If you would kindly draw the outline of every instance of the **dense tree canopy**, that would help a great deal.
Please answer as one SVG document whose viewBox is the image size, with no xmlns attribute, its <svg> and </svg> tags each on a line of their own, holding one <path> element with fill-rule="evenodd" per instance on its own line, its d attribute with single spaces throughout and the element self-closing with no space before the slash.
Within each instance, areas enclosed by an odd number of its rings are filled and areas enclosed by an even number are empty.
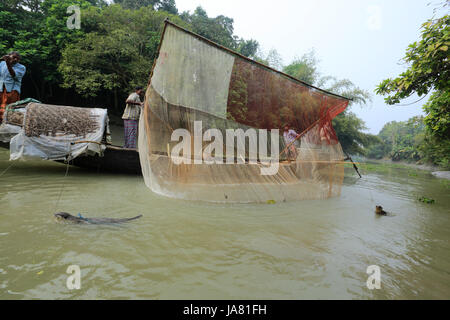
<svg viewBox="0 0 450 320">
<path fill-rule="evenodd" d="M 385 100 L 387 104 L 393 105 L 414 94 L 424 97 L 431 92 L 428 102 L 424 104 L 423 109 L 426 115 L 423 121 L 426 127 L 426 131 L 421 149 L 424 157 L 435 163 L 445 165 L 450 162 L 450 63 L 449 58 L 450 36 L 450 16 L 446 15 L 440 18 L 431 19 L 423 24 L 420 41 L 410 44 L 403 59 L 408 66 L 407 70 L 394 79 L 387 79 L 381 82 L 375 92 L 386 96 Z M 448 7 L 448 3 L 444 3 L 444 7 Z"/>
<path fill-rule="evenodd" d="M 113 91 L 117 96 L 117 91 L 131 91 L 134 86 L 146 84 L 157 49 L 164 23 L 164 19 L 168 16 L 166 12 L 156 11 L 149 7 L 142 7 L 137 10 L 124 10 L 118 5 L 113 5 L 99 10 L 93 6 L 83 12 L 84 26 L 85 35 L 81 39 L 68 45 L 62 51 L 62 58 L 58 68 L 63 78 L 63 86 L 67 88 L 73 87 L 80 94 L 87 96 L 95 96 L 104 91 Z M 183 25 L 183 21 L 177 16 L 169 15 L 169 18 L 179 24 Z M 115 108 L 119 107 L 115 98 Z"/>
<path fill-rule="evenodd" d="M 305 54 L 300 58 L 296 58 L 288 65 L 283 68 L 283 72 L 284 72 L 300 80 L 309 84 L 314 84 L 320 79 L 318 79 L 320 75 L 317 69 L 319 61 L 318 61 L 313 50 L 309 51 L 311 52 Z"/>
<path fill-rule="evenodd" d="M 14 0 L 0 2 L 0 50 L 5 53 L 14 50 L 19 51 L 28 70 L 23 81 L 22 96 L 30 96 L 49 103 L 78 105 L 118 106 L 117 101 L 122 101 L 135 84 L 145 85 L 158 47 L 164 18 L 168 17 L 174 22 L 247 56 L 253 56 L 258 48 L 258 42 L 254 40 L 245 40 L 233 34 L 233 19 L 223 16 L 212 18 L 208 17 L 205 11 L 200 7 L 192 14 L 185 12 L 179 15 L 174 0 L 117 0 L 115 4 L 101 0 Z M 78 5 L 81 9 L 81 29 L 68 29 L 66 23 L 69 16 L 66 9 L 72 5 Z"/>
<path fill-rule="evenodd" d="M 114 3 L 119 4 L 126 9 L 131 9 L 135 10 L 139 9 L 143 7 L 151 7 L 156 10 L 164 11 L 173 14 L 179 13 L 176 7 L 175 0 L 114 0 Z"/>
<path fill-rule="evenodd" d="M 252 39 L 250 40 L 245 40 L 234 35 L 233 19 L 222 15 L 220 15 L 214 18 L 209 17 L 204 9 L 198 6 L 192 15 L 187 12 L 183 12 L 180 16 L 186 23 L 190 25 L 192 31 L 206 38 L 233 50 L 234 50 L 248 57 L 252 57 L 256 54 L 258 47 L 258 42 Z"/>
<path fill-rule="evenodd" d="M 393 121 L 386 123 L 378 135 L 379 142 L 371 145 L 367 153 L 367 157 L 378 159 L 386 158 L 396 161 L 408 161 L 437 164 L 444 168 L 450 168 L 450 156 L 447 151 L 450 150 L 450 141 L 443 139 L 437 141 L 435 137 L 431 136 L 428 131 L 423 116 L 415 116 L 406 121 Z"/>
<path fill-rule="evenodd" d="M 339 80 L 332 77 L 321 77 L 318 71 L 318 61 L 312 51 L 295 60 L 290 64 L 284 67 L 281 57 L 275 49 L 270 50 L 266 56 L 262 54 L 257 41 L 240 38 L 234 34 L 233 19 L 225 16 L 210 17 L 200 6 L 192 14 L 188 12 L 178 13 L 174 0 L 116 0 L 112 3 L 101 0 L 16 0 L 0 3 L 0 48 L 3 52 L 14 50 L 20 51 L 28 70 L 24 81 L 23 94 L 50 103 L 78 105 L 97 105 L 103 107 L 114 106 L 113 111 L 119 113 L 122 107 L 120 103 L 135 85 L 146 85 L 151 67 L 156 55 L 164 20 L 167 16 L 174 22 L 228 48 L 285 72 L 303 81 L 354 99 L 354 102 L 364 104 L 370 99 L 370 95 L 356 86 L 350 80 Z M 364 147 L 369 145 L 373 139 L 370 135 L 362 132 L 365 128 L 363 121 L 351 112 L 347 111 L 335 118 L 333 124 L 344 148 L 349 153 L 364 153 Z M 68 29 L 66 23 L 68 16 L 67 7 L 75 4 L 81 7 L 81 29 Z"/>
<path fill-rule="evenodd" d="M 379 134 L 380 142 L 370 147 L 368 154 L 369 157 L 380 159 L 386 157 L 395 160 L 409 160 L 418 161 L 421 157 L 419 147 L 423 140 L 424 136 L 424 130 L 423 117 L 414 117 L 409 120 L 402 122 L 392 121 L 385 124 Z"/>
</svg>

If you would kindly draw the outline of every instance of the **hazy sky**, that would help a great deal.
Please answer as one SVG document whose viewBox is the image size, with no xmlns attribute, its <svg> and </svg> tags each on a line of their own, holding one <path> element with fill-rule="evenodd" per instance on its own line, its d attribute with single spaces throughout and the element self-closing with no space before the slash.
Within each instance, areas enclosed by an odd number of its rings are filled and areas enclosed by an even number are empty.
<svg viewBox="0 0 450 320">
<path fill-rule="evenodd" d="M 373 102 L 366 106 L 353 105 L 351 110 L 364 120 L 369 132 L 376 134 L 386 122 L 394 120 L 403 121 L 413 116 L 422 114 L 421 106 L 426 99 L 410 106 L 389 106 L 384 103 L 383 97 L 374 95 L 373 90 L 383 79 L 396 76 L 407 67 L 399 63 L 408 45 L 420 38 L 420 25 L 433 16 L 434 6 L 426 6 L 431 1 L 436 4 L 437 0 L 260 0 L 175 0 L 179 11 L 194 11 L 197 6 L 202 6 L 211 18 L 221 14 L 234 19 L 235 34 L 246 39 L 254 39 L 258 41 L 265 52 L 274 47 L 282 57 L 284 65 L 290 63 L 295 56 L 299 56 L 314 48 L 320 61 L 320 72 L 324 75 L 331 75 L 340 79 L 347 78 L 362 89 L 366 89 L 373 94 Z M 412 97 L 401 104 L 417 101 L 418 97 Z"/>
</svg>

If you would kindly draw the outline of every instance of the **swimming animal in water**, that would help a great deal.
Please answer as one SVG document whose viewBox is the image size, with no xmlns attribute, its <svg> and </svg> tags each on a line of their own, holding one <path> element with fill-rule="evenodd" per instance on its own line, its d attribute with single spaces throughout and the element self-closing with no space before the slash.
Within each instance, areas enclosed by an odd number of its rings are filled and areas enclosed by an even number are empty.
<svg viewBox="0 0 450 320">
<path fill-rule="evenodd" d="M 382 206 L 378 206 L 377 204 L 376 208 L 375 213 L 379 215 L 387 215 L 387 212 L 383 210 L 383 207 Z"/>
<path fill-rule="evenodd" d="M 122 223 L 137 219 L 141 217 L 143 215 L 139 215 L 131 218 L 123 218 L 119 219 L 113 218 L 86 218 L 78 214 L 78 217 L 65 212 L 59 212 L 54 214 L 54 215 L 57 219 L 73 223 L 82 224 L 107 224 Z"/>
</svg>

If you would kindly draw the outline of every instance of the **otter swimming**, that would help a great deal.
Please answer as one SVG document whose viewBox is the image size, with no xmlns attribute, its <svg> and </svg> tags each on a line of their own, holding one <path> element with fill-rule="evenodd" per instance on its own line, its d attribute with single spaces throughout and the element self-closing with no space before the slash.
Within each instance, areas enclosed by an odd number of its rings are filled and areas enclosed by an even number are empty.
<svg viewBox="0 0 450 320">
<path fill-rule="evenodd" d="M 66 221 L 74 223 L 89 224 L 105 224 L 122 223 L 137 219 L 141 217 L 143 215 L 139 215 L 131 218 L 123 218 L 119 219 L 111 218 L 88 218 L 82 217 L 79 213 L 79 216 L 77 217 L 65 212 L 59 212 L 54 214 L 54 215 L 57 219 Z"/>
<path fill-rule="evenodd" d="M 381 206 L 376 206 L 376 211 L 375 209 L 376 214 L 381 215 L 387 215 L 387 212 L 383 210 L 383 207 Z"/>
</svg>

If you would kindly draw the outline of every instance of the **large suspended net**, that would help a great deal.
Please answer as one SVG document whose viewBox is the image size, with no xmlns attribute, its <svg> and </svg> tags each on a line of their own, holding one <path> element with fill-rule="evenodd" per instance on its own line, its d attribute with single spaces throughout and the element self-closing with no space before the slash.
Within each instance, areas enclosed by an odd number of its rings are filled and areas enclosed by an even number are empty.
<svg viewBox="0 0 450 320">
<path fill-rule="evenodd" d="M 308 199 L 323 199 L 340 194 L 343 177 L 343 161 L 345 157 L 330 121 L 348 106 L 348 99 L 305 84 L 287 75 L 255 62 L 166 21 L 159 50 L 146 93 L 145 105 L 139 124 L 139 152 L 145 183 L 150 189 L 159 194 L 178 198 L 219 202 L 249 202 L 284 201 Z"/>
</svg>

